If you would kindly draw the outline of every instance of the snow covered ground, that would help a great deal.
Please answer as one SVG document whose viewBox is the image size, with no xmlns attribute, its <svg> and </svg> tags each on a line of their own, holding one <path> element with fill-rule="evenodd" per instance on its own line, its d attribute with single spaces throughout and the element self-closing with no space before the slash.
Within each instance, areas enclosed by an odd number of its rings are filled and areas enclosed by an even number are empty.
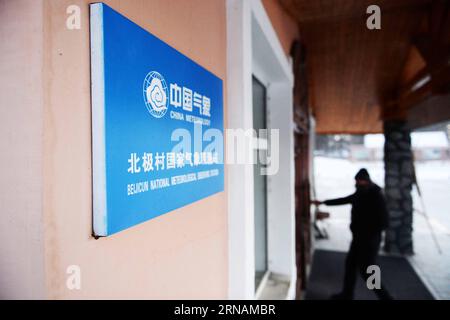
<svg viewBox="0 0 450 320">
<path fill-rule="evenodd" d="M 422 212 L 424 211 L 416 189 L 413 189 L 414 208 L 418 210 L 414 214 L 414 245 L 415 255 L 408 259 L 437 299 L 450 299 L 450 161 L 430 161 L 416 163 L 416 172 L 419 185 L 423 195 L 425 210 L 428 216 L 442 252 L 440 254 L 431 234 L 430 229 Z M 384 183 L 384 166 L 382 162 L 354 162 L 347 160 L 315 156 L 314 161 L 315 187 L 316 199 L 323 200 L 347 195 L 354 192 L 354 176 L 360 168 L 367 168 L 374 182 L 383 187 Z M 320 210 L 330 212 L 331 216 L 326 223 L 328 232 L 331 237 L 327 240 L 319 240 L 315 241 L 315 247 L 319 248 L 342 251 L 347 251 L 352 236 L 348 228 L 350 215 L 350 206 L 339 206 L 331 207 L 321 206 Z"/>
</svg>

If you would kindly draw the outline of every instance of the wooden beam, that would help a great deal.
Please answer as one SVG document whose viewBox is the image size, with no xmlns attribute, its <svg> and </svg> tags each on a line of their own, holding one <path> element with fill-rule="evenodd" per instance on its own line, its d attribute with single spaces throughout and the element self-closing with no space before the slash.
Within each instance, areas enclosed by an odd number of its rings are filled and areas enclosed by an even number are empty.
<svg viewBox="0 0 450 320">
<path fill-rule="evenodd" d="M 442 64 L 434 69 L 432 73 L 429 73 L 428 67 L 423 68 L 417 72 L 415 76 L 403 86 L 400 88 L 398 101 L 402 101 L 409 96 L 415 94 L 415 91 L 423 91 L 419 89 L 425 86 L 428 89 L 434 94 L 444 94 L 449 92 L 450 82 L 450 65 L 446 64 Z M 427 81 L 427 77 L 430 79 Z"/>
<path fill-rule="evenodd" d="M 430 75 L 427 67 L 426 66 L 421 69 L 406 83 L 400 88 L 399 93 L 399 97 L 403 97 L 407 95 L 411 92 L 412 92 L 414 87 L 418 86 L 419 83 L 428 77 L 430 77 Z"/>
<path fill-rule="evenodd" d="M 416 104 L 417 104 L 426 98 L 432 95 L 432 89 L 431 82 L 427 82 L 427 83 L 403 97 L 399 98 L 398 104 L 400 108 L 405 110 L 406 111 Z"/>
<path fill-rule="evenodd" d="M 418 71 L 416 75 L 404 86 L 399 91 L 399 96 L 396 102 L 397 108 L 390 108 L 387 113 L 392 115 L 396 109 L 399 114 L 403 115 L 405 110 L 408 110 L 421 103 L 425 100 L 428 100 L 436 95 L 443 95 L 450 92 L 450 0 L 435 0 L 432 4 L 428 19 L 428 32 L 415 38 L 413 42 L 426 63 L 425 67 Z M 425 78 L 429 76 L 429 81 L 418 87 Z"/>
<path fill-rule="evenodd" d="M 450 120 L 450 93 L 445 95 L 435 95 L 428 98 L 424 100 L 420 103 L 414 106 L 408 113 L 408 121 L 410 125 L 413 129 L 422 127 L 441 122 L 445 121 Z"/>
<path fill-rule="evenodd" d="M 447 64 L 447 65 L 443 67 L 438 70 L 433 72 L 431 80 L 432 90 L 433 94 L 445 94 L 449 92 L 450 92 L 450 65 Z"/>
</svg>

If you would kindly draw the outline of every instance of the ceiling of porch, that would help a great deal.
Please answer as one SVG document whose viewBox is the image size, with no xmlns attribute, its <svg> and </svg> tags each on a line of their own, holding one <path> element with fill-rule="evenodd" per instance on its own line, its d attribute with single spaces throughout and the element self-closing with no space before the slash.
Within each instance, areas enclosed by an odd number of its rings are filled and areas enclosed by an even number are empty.
<svg viewBox="0 0 450 320">
<path fill-rule="evenodd" d="M 375 3 L 381 8 L 381 30 L 369 30 L 366 26 L 366 20 L 369 16 L 366 12 L 367 7 L 374 2 L 370 0 L 279 0 L 283 7 L 295 18 L 299 25 L 301 38 L 306 47 L 310 104 L 316 120 L 316 132 L 321 133 L 345 133 L 354 134 L 382 132 L 382 118 L 390 116 L 401 117 L 402 113 L 396 110 L 407 107 L 399 100 L 404 83 L 411 82 L 428 63 L 414 45 L 416 36 L 428 30 L 424 25 L 430 14 L 431 0 L 380 0 Z M 448 21 L 448 10 L 447 17 L 442 20 Z"/>
</svg>

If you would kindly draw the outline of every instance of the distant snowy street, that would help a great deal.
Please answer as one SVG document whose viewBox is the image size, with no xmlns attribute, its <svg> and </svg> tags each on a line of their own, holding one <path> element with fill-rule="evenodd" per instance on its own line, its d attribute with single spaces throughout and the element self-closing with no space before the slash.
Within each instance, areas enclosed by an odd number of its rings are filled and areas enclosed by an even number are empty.
<svg viewBox="0 0 450 320">
<path fill-rule="evenodd" d="M 431 236 L 430 229 L 422 213 L 423 209 L 416 188 L 413 189 L 414 213 L 414 239 L 415 255 L 409 259 L 428 286 L 439 299 L 450 299 L 450 161 L 429 161 L 416 163 L 416 170 L 417 178 L 424 199 L 425 209 L 442 250 L 441 256 Z M 384 166 L 381 161 L 367 162 L 354 162 L 347 160 L 315 156 L 314 161 L 315 197 L 320 200 L 344 196 L 354 192 L 354 175 L 362 167 L 367 168 L 374 182 L 383 188 L 384 182 Z M 316 248 L 326 248 L 334 250 L 347 251 L 351 236 L 348 228 L 350 215 L 350 206 L 343 206 L 331 207 L 321 206 L 320 210 L 330 212 L 331 216 L 327 223 L 330 240 L 318 240 L 315 244 Z"/>
</svg>

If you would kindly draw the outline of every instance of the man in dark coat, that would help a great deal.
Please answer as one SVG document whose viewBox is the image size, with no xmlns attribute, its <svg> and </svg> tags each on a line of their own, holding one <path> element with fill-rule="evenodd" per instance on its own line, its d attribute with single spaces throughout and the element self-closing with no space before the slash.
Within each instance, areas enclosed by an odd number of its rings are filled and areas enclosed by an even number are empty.
<svg viewBox="0 0 450 320">
<path fill-rule="evenodd" d="M 323 201 L 312 201 L 316 204 L 337 205 L 352 204 L 350 228 L 353 236 L 349 251 L 346 259 L 344 283 L 342 292 L 332 296 L 332 299 L 353 299 L 357 273 L 359 271 L 365 282 L 371 274 L 367 272 L 367 267 L 371 265 L 376 265 L 376 261 L 381 241 L 382 231 L 388 226 L 388 214 L 383 194 L 381 188 L 371 181 L 368 171 L 362 168 L 355 176 L 356 184 L 356 192 L 346 197 Z M 381 289 L 374 289 L 379 299 L 391 299 L 391 297 L 385 288 L 381 285 Z"/>
</svg>

